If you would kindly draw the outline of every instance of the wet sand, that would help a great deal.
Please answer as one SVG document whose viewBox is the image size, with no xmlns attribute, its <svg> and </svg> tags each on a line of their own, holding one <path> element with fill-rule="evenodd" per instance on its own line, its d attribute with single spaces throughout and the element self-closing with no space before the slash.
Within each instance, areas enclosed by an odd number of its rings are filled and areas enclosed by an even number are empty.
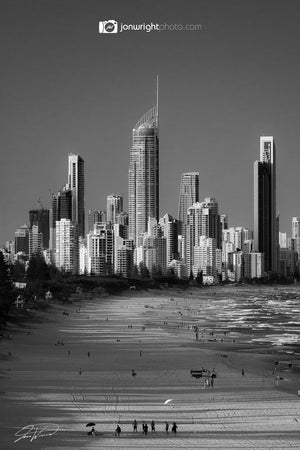
<svg viewBox="0 0 300 450">
<path fill-rule="evenodd" d="M 230 311 L 232 298 L 240 296 L 241 302 L 250 288 L 240 288 L 216 288 L 203 290 L 150 292 L 146 293 L 131 292 L 121 296 L 96 299 L 74 303 L 68 307 L 52 305 L 42 322 L 23 327 L 15 327 L 10 332 L 11 339 L 2 339 L 0 346 L 1 407 L 0 420 L 0 436 L 1 448 L 75 449 L 106 448 L 150 449 L 197 448 L 300 448 L 300 399 L 297 392 L 300 387 L 298 342 L 288 346 L 270 346 L 269 330 L 232 326 Z M 203 378 L 196 379 L 190 376 L 190 369 L 215 370 L 217 376 L 213 387 L 206 387 Z M 274 294 L 273 288 L 253 288 L 255 295 L 268 297 Z M 165 433 L 165 421 L 178 423 L 177 434 Z M 96 423 L 97 437 L 88 436 L 86 425 L 90 421 Z M 143 436 L 141 429 L 141 421 L 147 421 L 149 428 L 148 436 Z M 113 435 L 118 422 L 122 430 L 119 438 Z M 138 422 L 138 433 L 133 433 L 132 423 L 135 418 Z M 156 432 L 151 434 L 150 423 L 153 419 L 156 424 Z M 194 330 L 194 325 L 199 326 L 198 342 Z M 235 317 L 244 315 L 235 309 Z M 291 361 L 294 366 L 292 370 L 287 366 Z M 279 365 L 274 367 L 274 361 L 279 361 Z M 263 317 L 256 322 L 267 320 Z M 290 289 L 282 288 L 284 293 Z"/>
</svg>

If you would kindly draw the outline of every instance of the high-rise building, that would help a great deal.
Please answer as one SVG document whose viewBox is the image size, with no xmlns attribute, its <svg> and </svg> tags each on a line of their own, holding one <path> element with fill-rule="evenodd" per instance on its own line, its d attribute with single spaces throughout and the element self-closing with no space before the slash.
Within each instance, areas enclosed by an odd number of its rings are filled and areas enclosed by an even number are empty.
<svg viewBox="0 0 300 450">
<path fill-rule="evenodd" d="M 159 221 L 163 234 L 166 239 L 166 254 L 167 266 L 173 260 L 179 258 L 178 249 L 178 221 L 171 216 L 170 214 L 166 213 Z"/>
<path fill-rule="evenodd" d="M 76 274 L 78 273 L 79 269 L 79 251 L 78 228 L 78 224 L 73 222 L 68 219 L 62 219 L 56 222 L 56 265 L 59 269 Z"/>
<path fill-rule="evenodd" d="M 265 273 L 264 262 L 264 255 L 263 253 L 251 252 L 252 253 L 248 253 L 244 254 L 244 276 L 247 278 L 260 278 L 264 277 Z"/>
<path fill-rule="evenodd" d="M 68 154 L 68 186 L 72 193 L 72 221 L 78 223 L 78 230 L 79 236 L 85 237 L 85 221 L 84 198 L 84 161 L 81 156 L 74 154 Z"/>
<path fill-rule="evenodd" d="M 43 249 L 48 249 L 49 247 L 49 232 L 50 228 L 49 219 L 49 209 L 46 209 L 42 207 L 41 208 L 35 209 L 29 211 L 29 217 L 30 227 L 31 229 L 34 225 L 38 227 L 38 232 L 43 234 L 42 235 L 42 245 Z"/>
<path fill-rule="evenodd" d="M 151 273 L 156 270 L 164 274 L 167 268 L 167 262 L 166 258 L 167 254 L 166 247 L 167 240 L 163 233 L 162 227 L 157 223 L 156 219 L 149 218 L 148 223 L 148 228 L 147 233 L 144 234 L 143 244 L 145 260 L 144 261 L 146 266 Z"/>
<path fill-rule="evenodd" d="M 194 248 L 194 256 L 192 269 L 194 276 L 197 276 L 198 272 L 201 271 L 203 272 L 203 275 L 210 275 L 215 276 L 217 275 L 216 264 L 216 239 L 212 238 L 209 238 L 205 236 L 200 236 L 198 244 Z"/>
<path fill-rule="evenodd" d="M 86 239 L 84 238 L 79 238 L 79 274 L 87 274 L 88 272 L 88 259 L 87 246 Z"/>
<path fill-rule="evenodd" d="M 285 277 L 292 277 L 295 275 L 297 263 L 297 252 L 296 254 L 293 248 L 280 248 L 280 270 L 281 274 Z"/>
<path fill-rule="evenodd" d="M 116 273 L 120 274 L 121 275 L 125 278 L 130 278 L 133 274 L 133 268 L 134 266 L 133 262 L 134 258 L 133 259 L 134 250 L 131 248 L 127 248 L 125 244 L 124 246 L 120 247 L 117 252 L 117 268 Z"/>
<path fill-rule="evenodd" d="M 215 248 L 221 249 L 221 226 L 220 217 L 218 213 L 218 202 L 213 198 L 206 198 L 202 203 L 197 202 L 188 209 L 187 217 L 186 236 L 186 261 L 189 271 L 191 271 L 194 264 L 194 248 L 200 246 L 200 238 L 203 237 L 215 239 Z"/>
<path fill-rule="evenodd" d="M 292 220 L 292 239 L 294 239 L 294 249 L 297 254 L 297 258 L 299 262 L 300 256 L 300 217 L 293 217 Z"/>
<path fill-rule="evenodd" d="M 221 216 L 220 214 L 221 229 L 222 231 L 226 229 L 228 229 L 228 216 L 224 214 L 222 214 Z"/>
<path fill-rule="evenodd" d="M 185 236 L 185 228 L 187 224 L 187 211 L 194 203 L 199 202 L 199 172 L 182 173 L 181 180 L 179 197 L 178 212 L 178 234 Z"/>
<path fill-rule="evenodd" d="M 116 224 L 121 225 L 122 225 L 123 229 L 123 233 L 125 238 L 128 239 L 128 226 L 129 222 L 128 217 L 128 213 L 126 212 L 121 212 L 121 213 L 116 215 Z"/>
<path fill-rule="evenodd" d="M 118 215 L 123 212 L 123 196 L 121 195 L 111 194 L 107 196 L 107 221 L 109 221 L 113 224 L 117 223 L 117 215 Z"/>
<path fill-rule="evenodd" d="M 287 234 L 285 233 L 279 232 L 279 244 L 280 248 L 287 248 Z"/>
<path fill-rule="evenodd" d="M 87 251 L 88 269 L 88 273 L 96 275 L 112 275 L 113 271 L 114 253 L 114 243 L 113 230 L 111 224 L 107 223 L 96 223 L 94 227 L 94 231 L 87 235 Z"/>
<path fill-rule="evenodd" d="M 105 223 L 107 219 L 106 211 L 100 210 L 95 210 L 93 209 L 88 211 L 88 233 L 92 232 L 94 229 L 94 225 L 97 223 Z"/>
<path fill-rule="evenodd" d="M 72 220 L 72 190 L 67 187 L 64 187 L 57 195 L 57 219 L 55 220 L 67 219 Z"/>
<path fill-rule="evenodd" d="M 276 157 L 274 140 L 272 136 L 264 137 L 260 137 L 260 160 L 254 162 L 254 234 L 255 248 L 256 252 L 264 253 L 264 263 L 266 271 L 278 272 L 279 255 L 278 232 L 278 220 L 276 217 Z"/>
<path fill-rule="evenodd" d="M 25 224 L 15 231 L 15 254 L 16 258 L 20 258 L 23 260 L 28 260 L 29 256 L 29 231 L 30 231 L 29 227 Z"/>
<path fill-rule="evenodd" d="M 32 225 L 32 226 L 29 232 L 29 260 L 33 255 L 38 254 L 42 254 L 43 246 L 43 235 L 39 230 L 39 229 L 38 225 Z"/>
<path fill-rule="evenodd" d="M 50 230 L 49 243 L 49 247 L 52 251 L 55 250 L 56 242 L 56 222 L 62 219 L 68 219 L 72 221 L 72 191 L 67 183 L 56 195 L 54 193 L 52 196 L 52 208 L 49 213 L 49 225 Z"/>
<path fill-rule="evenodd" d="M 133 239 L 136 244 L 138 236 L 147 231 L 148 217 L 152 218 L 159 219 L 159 130 L 158 99 L 157 104 L 142 116 L 133 129 L 132 145 L 130 151 L 129 178 L 129 239 Z"/>
</svg>

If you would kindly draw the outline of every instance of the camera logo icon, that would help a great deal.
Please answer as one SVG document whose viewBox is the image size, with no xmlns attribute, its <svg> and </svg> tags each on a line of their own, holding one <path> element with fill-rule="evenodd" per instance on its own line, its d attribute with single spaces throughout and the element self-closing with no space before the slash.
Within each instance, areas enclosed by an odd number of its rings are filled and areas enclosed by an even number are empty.
<svg viewBox="0 0 300 450">
<path fill-rule="evenodd" d="M 99 33 L 106 33 L 110 34 L 114 33 L 118 33 L 118 22 L 114 20 L 108 20 L 104 21 L 100 21 L 99 24 Z"/>
</svg>

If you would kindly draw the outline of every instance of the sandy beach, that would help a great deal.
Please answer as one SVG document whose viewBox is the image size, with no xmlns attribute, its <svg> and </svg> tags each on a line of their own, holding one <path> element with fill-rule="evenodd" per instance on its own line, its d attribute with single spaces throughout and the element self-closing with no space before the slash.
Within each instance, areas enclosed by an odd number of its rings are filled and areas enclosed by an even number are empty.
<svg viewBox="0 0 300 450">
<path fill-rule="evenodd" d="M 271 449 L 300 448 L 300 376 L 300 287 L 264 287 L 234 286 L 182 291 L 131 292 L 119 296 L 77 301 L 68 306 L 53 304 L 35 323 L 12 326 L 5 332 L 0 344 L 0 374 L 1 384 L 0 441 L 2 449 L 83 449 L 102 448 L 151 449 L 266 448 Z M 205 377 L 193 378 L 190 373 L 191 369 L 215 371 L 214 387 L 205 385 Z M 96 436 L 87 435 L 87 422 L 95 422 Z M 143 435 L 141 425 L 144 420 L 149 427 L 148 436 Z M 119 422 L 122 431 L 119 437 L 115 436 L 114 431 Z M 174 420 L 178 426 L 176 435 L 170 431 Z M 136 418 L 139 430 L 134 434 L 132 424 Z M 155 432 L 151 432 L 150 421 L 155 420 Z M 170 424 L 169 435 L 165 431 L 165 420 Z M 198 326 L 198 340 L 194 327 Z"/>
</svg>

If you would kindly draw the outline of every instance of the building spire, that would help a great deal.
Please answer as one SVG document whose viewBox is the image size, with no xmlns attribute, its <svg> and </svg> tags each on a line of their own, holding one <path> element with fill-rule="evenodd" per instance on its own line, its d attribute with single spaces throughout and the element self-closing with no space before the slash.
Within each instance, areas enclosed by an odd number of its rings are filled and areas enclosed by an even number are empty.
<svg viewBox="0 0 300 450">
<path fill-rule="evenodd" d="M 156 101 L 157 115 L 158 117 L 159 109 L 159 77 L 157 74 L 156 93 L 156 98 L 157 96 Z"/>
</svg>

